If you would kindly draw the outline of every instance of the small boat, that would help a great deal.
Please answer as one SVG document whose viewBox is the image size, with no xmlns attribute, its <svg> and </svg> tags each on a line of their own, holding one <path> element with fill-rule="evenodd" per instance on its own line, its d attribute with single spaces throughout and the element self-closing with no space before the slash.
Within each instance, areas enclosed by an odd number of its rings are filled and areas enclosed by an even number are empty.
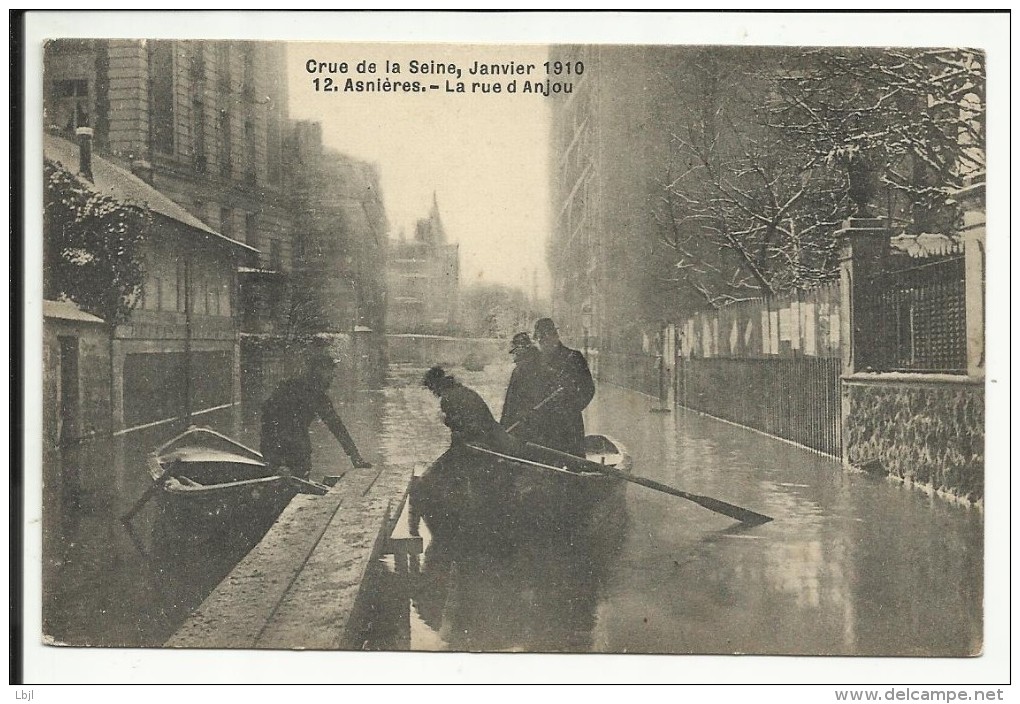
<svg viewBox="0 0 1020 704">
<path fill-rule="evenodd" d="M 542 539 L 569 541 L 598 534 L 612 535 L 620 533 L 626 516 L 626 482 L 595 470 L 589 462 L 629 473 L 632 459 L 621 444 L 603 435 L 590 435 L 585 438 L 587 464 L 578 458 L 575 463 L 561 453 L 531 445 L 512 455 L 472 444 L 453 447 L 436 461 L 414 484 L 411 491 L 411 514 L 413 523 L 419 515 L 433 536 L 445 540 L 464 539 L 489 543 L 494 540 L 516 544 Z"/>
<path fill-rule="evenodd" d="M 304 491 L 319 494 L 325 493 L 327 487 L 276 473 L 270 469 L 259 452 L 209 428 L 191 427 L 156 450 L 148 459 L 148 470 L 154 482 L 162 482 L 160 487 L 165 511 L 194 530 L 208 530 L 215 526 L 228 527 L 232 530 L 266 527 L 273 522 L 297 493 Z"/>
</svg>

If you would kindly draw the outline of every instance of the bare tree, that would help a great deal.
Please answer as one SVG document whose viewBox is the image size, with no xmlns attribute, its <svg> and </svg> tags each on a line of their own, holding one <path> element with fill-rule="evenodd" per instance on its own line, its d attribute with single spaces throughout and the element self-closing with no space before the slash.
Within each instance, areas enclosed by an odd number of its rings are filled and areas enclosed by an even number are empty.
<svg viewBox="0 0 1020 704">
<path fill-rule="evenodd" d="M 765 112 L 767 123 L 780 131 L 815 164 L 825 164 L 848 172 L 852 196 L 858 212 L 866 216 L 874 212 L 874 200 L 882 185 L 906 203 L 903 227 L 916 231 L 939 231 L 950 235 L 957 215 L 946 202 L 952 192 L 985 168 L 984 100 L 985 96 L 985 60 L 982 52 L 966 48 L 876 49 L 847 48 L 804 51 L 789 58 L 770 80 L 774 88 Z"/>
<path fill-rule="evenodd" d="M 792 149 L 786 135 L 764 123 L 762 115 L 770 86 L 766 76 L 726 57 L 707 52 L 690 63 L 688 90 L 696 109 L 687 111 L 674 127 L 668 171 L 664 180 L 659 218 L 662 241 L 673 255 L 672 282 L 691 287 L 712 305 L 811 286 L 835 276 L 838 269 L 838 244 L 831 235 L 847 210 L 845 177 Z"/>
<path fill-rule="evenodd" d="M 838 274 L 838 225 L 847 215 L 885 215 L 896 230 L 952 234 L 958 217 L 950 194 L 984 169 L 984 55 L 970 49 L 864 49 L 764 50 L 753 59 L 714 48 L 693 53 L 680 88 L 692 107 L 681 111 L 674 126 L 669 166 L 663 180 L 658 215 L 662 242 L 673 257 L 668 284 L 691 288 L 712 305 L 816 285 Z"/>
</svg>

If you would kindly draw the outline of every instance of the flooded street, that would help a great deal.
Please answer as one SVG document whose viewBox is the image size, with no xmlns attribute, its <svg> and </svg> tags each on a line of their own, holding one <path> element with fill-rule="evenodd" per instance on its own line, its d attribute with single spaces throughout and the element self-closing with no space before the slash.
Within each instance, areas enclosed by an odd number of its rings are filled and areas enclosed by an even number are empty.
<svg viewBox="0 0 1020 704">
<path fill-rule="evenodd" d="M 625 445 L 634 459 L 633 473 L 773 516 L 772 523 L 746 529 L 693 503 L 630 484 L 627 490 L 627 528 L 612 545 L 565 545 L 557 536 L 515 552 L 494 548 L 465 554 L 428 539 L 418 575 L 392 575 L 392 558 L 383 559 L 373 587 L 379 616 L 367 648 L 478 651 L 849 654 L 965 656 L 980 652 L 982 640 L 982 513 L 881 479 L 845 473 L 837 463 L 788 444 L 679 409 L 670 414 L 652 414 L 653 399 L 603 383 L 586 415 L 587 432 L 605 434 Z M 46 519 L 44 627 L 54 640 L 75 645 L 160 646 L 251 546 L 251 539 L 187 536 L 166 521 L 154 499 L 125 528 L 118 518 L 149 486 L 143 458 L 171 435 L 168 428 L 123 435 L 123 442 L 83 459 L 77 507 Z M 363 453 L 372 462 L 427 464 L 445 449 L 448 433 L 439 420 L 437 401 L 418 385 L 421 368 L 393 366 L 386 388 L 334 394 L 338 409 Z M 350 463 L 325 427 L 313 424 L 313 478 L 350 471 Z M 482 394 L 498 417 L 509 366 L 477 372 L 451 371 Z M 257 425 L 251 420 L 234 434 L 227 418 L 199 419 L 258 447 Z"/>
<path fill-rule="evenodd" d="M 607 435 L 625 444 L 634 458 L 634 474 L 773 516 L 773 522 L 750 529 L 688 501 L 634 485 L 627 487 L 628 527 L 617 550 L 594 552 L 555 539 L 515 554 L 453 554 L 443 545 L 427 545 L 420 578 L 412 582 L 409 647 L 422 650 L 591 651 L 601 652 L 968 656 L 982 651 L 982 512 L 881 479 L 845 473 L 837 462 L 769 437 L 679 409 L 667 415 L 648 412 L 656 403 L 645 395 L 602 384 L 586 416 L 587 432 Z M 498 410 L 501 390 L 495 370 L 479 379 L 465 378 Z"/>
</svg>

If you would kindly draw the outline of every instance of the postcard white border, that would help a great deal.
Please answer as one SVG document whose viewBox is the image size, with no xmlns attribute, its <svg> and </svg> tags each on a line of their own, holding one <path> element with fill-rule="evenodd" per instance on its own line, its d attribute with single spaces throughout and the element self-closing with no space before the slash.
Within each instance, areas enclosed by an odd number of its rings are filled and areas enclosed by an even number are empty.
<svg viewBox="0 0 1020 704">
<path fill-rule="evenodd" d="M 25 622 L 24 675 L 27 683 L 125 683 L 562 682 L 779 683 L 1001 683 L 1009 677 L 1009 518 L 1008 337 L 1004 323 L 1009 298 L 1009 189 L 1008 154 L 1010 110 L 1009 15 L 911 13 L 904 15 L 833 14 L 641 13 L 514 13 L 284 12 L 36 12 L 26 15 L 24 119 L 25 274 L 24 316 L 25 442 Z M 382 42 L 692 44 L 776 45 L 973 46 L 988 51 L 989 216 L 987 440 L 985 654 L 971 659 L 893 658 L 819 658 L 591 655 L 575 656 L 135 650 L 43 648 L 40 644 L 40 558 L 39 438 L 41 359 L 40 248 L 31 246 L 41 226 L 41 137 L 41 42 L 59 36 L 100 37 L 169 37 Z M 140 694 L 131 688 L 113 690 L 105 699 L 135 698 Z M 275 699 L 281 693 L 256 690 L 237 694 Z M 212 697 L 233 696 L 211 689 Z M 800 700 L 794 689 L 785 700 Z"/>
</svg>

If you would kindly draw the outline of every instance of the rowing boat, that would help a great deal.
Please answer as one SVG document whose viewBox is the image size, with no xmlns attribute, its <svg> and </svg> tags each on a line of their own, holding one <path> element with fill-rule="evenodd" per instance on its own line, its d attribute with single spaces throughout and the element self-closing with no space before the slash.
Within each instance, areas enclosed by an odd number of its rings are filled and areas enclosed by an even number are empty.
<svg viewBox="0 0 1020 704">
<path fill-rule="evenodd" d="M 626 517 L 625 504 L 626 482 L 598 471 L 581 460 L 574 462 L 558 453 L 533 446 L 520 447 L 512 454 L 477 445 L 455 445 L 434 463 L 411 487 L 412 525 L 419 515 L 433 536 L 446 540 L 458 538 L 487 543 L 491 540 L 515 543 L 544 539 L 571 541 L 597 533 L 614 534 L 619 532 Z M 630 472 L 631 458 L 621 444 L 602 435 L 590 435 L 585 438 L 586 458 L 588 462 L 626 472 Z"/>
<path fill-rule="evenodd" d="M 271 524 L 296 494 L 307 489 L 306 485 L 315 487 L 314 493 L 325 493 L 326 488 L 279 473 L 269 467 L 259 452 L 209 428 L 192 427 L 155 450 L 148 458 L 148 470 L 154 482 L 160 482 L 164 511 L 194 530 L 205 531 L 218 529 L 239 530 L 254 529 Z"/>
</svg>

